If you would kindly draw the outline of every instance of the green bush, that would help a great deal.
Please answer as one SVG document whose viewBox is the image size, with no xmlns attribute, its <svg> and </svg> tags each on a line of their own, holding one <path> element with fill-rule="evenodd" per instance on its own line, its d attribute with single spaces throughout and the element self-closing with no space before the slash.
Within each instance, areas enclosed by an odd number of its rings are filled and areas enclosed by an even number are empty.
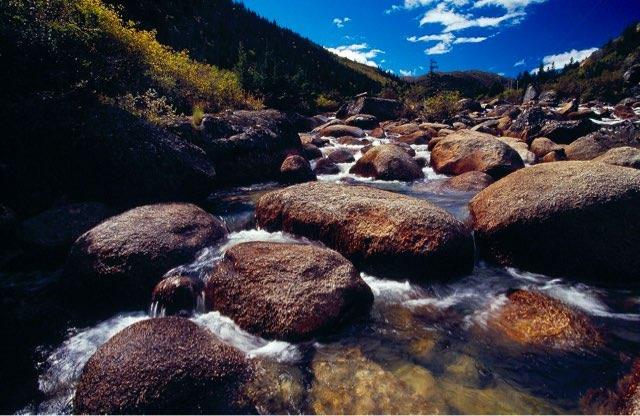
<svg viewBox="0 0 640 416">
<path fill-rule="evenodd" d="M 422 103 L 422 107 L 418 112 L 421 116 L 430 121 L 437 122 L 442 122 L 452 117 L 457 112 L 457 102 L 463 98 L 459 92 L 455 91 L 441 91 L 425 99 Z"/>
</svg>

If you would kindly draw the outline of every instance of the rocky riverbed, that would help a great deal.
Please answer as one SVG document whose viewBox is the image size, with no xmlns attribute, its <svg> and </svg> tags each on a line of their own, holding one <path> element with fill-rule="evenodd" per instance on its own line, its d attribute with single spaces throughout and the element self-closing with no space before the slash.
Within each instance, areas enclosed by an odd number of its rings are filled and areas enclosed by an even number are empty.
<svg viewBox="0 0 640 416">
<path fill-rule="evenodd" d="M 114 197 L 105 204 L 78 202 L 63 204 L 19 221 L 11 210 L 3 206 L 0 232 L 22 243 L 3 248 L 3 326 L 9 339 L 3 352 L 19 396 L 8 410 L 33 413 L 525 413 L 638 413 L 638 367 L 640 339 L 640 169 L 640 101 L 611 106 L 599 103 L 538 101 L 536 92 L 525 104 L 463 102 L 457 115 L 444 123 L 401 118 L 399 102 L 362 97 L 333 115 L 293 118 L 274 111 L 208 114 L 196 130 L 188 119 L 163 132 L 163 149 L 150 147 L 161 180 L 141 169 L 131 184 L 153 183 L 153 199 L 131 204 Z M 134 161 L 143 155 L 130 147 L 124 156 Z M 123 184 L 113 179 L 108 188 L 110 193 Z M 196 177 L 188 189 L 179 185 Z"/>
</svg>

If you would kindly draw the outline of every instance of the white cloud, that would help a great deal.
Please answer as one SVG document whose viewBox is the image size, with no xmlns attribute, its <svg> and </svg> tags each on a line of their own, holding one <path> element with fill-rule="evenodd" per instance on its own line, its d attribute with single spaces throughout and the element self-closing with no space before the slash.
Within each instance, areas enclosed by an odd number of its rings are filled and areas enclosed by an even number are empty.
<svg viewBox="0 0 640 416">
<path fill-rule="evenodd" d="M 413 76 L 414 74 L 415 73 L 411 70 L 406 70 L 400 69 L 399 71 L 402 76 Z"/>
<path fill-rule="evenodd" d="M 542 62 L 546 71 L 552 68 L 561 69 L 572 62 L 581 62 L 587 58 L 596 51 L 599 49 L 597 48 L 589 48 L 587 49 L 579 50 L 573 49 L 569 51 L 557 54 L 545 56 L 542 61 Z M 538 73 L 538 67 L 530 72 L 534 74 Z"/>
<path fill-rule="evenodd" d="M 474 27 L 486 28 L 489 27 L 498 27 L 504 22 L 512 21 L 516 22 L 525 15 L 523 12 L 512 12 L 496 17 L 475 17 L 469 13 L 463 14 L 447 7 L 446 3 L 439 3 L 436 7 L 427 11 L 420 20 L 420 26 L 431 24 L 439 24 L 444 26 L 443 33 L 458 31 Z"/>
<path fill-rule="evenodd" d="M 457 37 L 451 33 L 443 33 L 439 34 L 425 35 L 420 37 L 414 36 L 407 38 L 408 41 L 413 43 L 420 42 L 439 42 L 435 45 L 425 50 L 426 55 L 446 54 L 452 50 L 452 45 L 456 44 L 473 43 L 479 43 L 485 41 L 489 37 Z"/>
<path fill-rule="evenodd" d="M 473 7 L 478 8 L 488 6 L 492 6 L 501 7 L 509 11 L 519 11 L 523 10 L 527 7 L 532 4 L 544 3 L 549 0 L 479 0 L 481 1 L 476 1 Z"/>
<path fill-rule="evenodd" d="M 445 54 L 451 51 L 452 47 L 451 43 L 443 42 L 439 42 L 434 46 L 425 50 L 426 55 L 436 55 Z"/>
<path fill-rule="evenodd" d="M 344 45 L 333 48 L 329 47 L 324 47 L 329 51 L 339 56 L 373 67 L 378 68 L 378 64 L 374 60 L 378 55 L 386 53 L 379 49 L 371 49 L 367 43 L 359 43 L 361 44 Z"/>
<path fill-rule="evenodd" d="M 339 28 L 343 28 L 347 22 L 351 21 L 350 17 L 338 18 L 337 17 L 333 19 L 333 23 Z"/>
<path fill-rule="evenodd" d="M 525 65 L 525 59 L 521 59 L 523 60 L 517 61 L 515 64 L 514 62 L 514 67 L 523 66 Z"/>
</svg>

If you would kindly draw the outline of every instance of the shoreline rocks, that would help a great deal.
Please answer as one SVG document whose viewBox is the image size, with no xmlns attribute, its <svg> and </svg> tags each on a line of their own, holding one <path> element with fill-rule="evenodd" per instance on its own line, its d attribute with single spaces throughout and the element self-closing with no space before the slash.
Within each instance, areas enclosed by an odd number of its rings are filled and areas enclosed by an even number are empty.
<svg viewBox="0 0 640 416">
<path fill-rule="evenodd" d="M 372 148 L 365 153 L 363 155 L 350 170 L 349 172 L 364 177 L 370 177 L 382 180 L 389 180 L 412 181 L 424 177 L 422 170 L 416 161 L 403 149 L 395 145 L 380 145 Z"/>
<path fill-rule="evenodd" d="M 254 369 L 241 352 L 220 342 L 207 330 L 184 318 L 171 317 L 145 320 L 129 326 L 117 334 L 95 352 L 83 368 L 73 402 L 73 411 L 77 414 L 171 414 L 245 413 L 253 411 L 242 396 L 241 389 L 253 376 Z"/>
<path fill-rule="evenodd" d="M 65 277 L 75 302 L 89 306 L 94 310 L 114 311 L 123 308 L 147 307 L 153 288 L 171 268 L 190 262 L 201 249 L 219 242 L 227 233 L 225 226 L 213 216 L 192 204 L 173 203 L 141 206 L 109 219 L 79 237 L 72 247 L 65 269 Z"/>
<path fill-rule="evenodd" d="M 368 187 L 316 182 L 298 185 L 266 194 L 257 202 L 256 217 L 258 225 L 270 231 L 280 230 L 318 240 L 336 250 L 359 266 L 386 276 L 420 280 L 452 277 L 470 272 L 473 266 L 474 250 L 471 234 L 464 225 L 447 212 L 426 201 Z"/>
<path fill-rule="evenodd" d="M 373 303 L 373 294 L 351 263 L 338 253 L 329 249 L 311 245 L 259 242 L 240 243 L 230 248 L 208 277 L 206 283 L 206 298 L 208 310 L 216 310 L 231 318 L 243 329 L 266 338 L 293 341 L 301 341 L 332 332 L 347 323 L 367 316 Z"/>
<path fill-rule="evenodd" d="M 590 278 L 605 284 L 621 284 L 637 287 L 640 270 L 640 212 L 637 208 L 640 203 L 640 172 L 633 169 L 593 162 L 568 162 L 544 163 L 520 170 L 493 184 L 474 197 L 469 206 L 477 244 L 484 257 L 504 265 L 514 265 L 530 271 L 576 278 Z"/>
</svg>

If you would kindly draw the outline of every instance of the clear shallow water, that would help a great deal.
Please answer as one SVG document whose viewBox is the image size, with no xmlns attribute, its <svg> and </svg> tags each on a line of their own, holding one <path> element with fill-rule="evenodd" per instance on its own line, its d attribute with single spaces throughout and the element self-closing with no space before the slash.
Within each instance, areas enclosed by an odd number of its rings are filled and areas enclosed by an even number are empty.
<svg viewBox="0 0 640 416">
<path fill-rule="evenodd" d="M 193 320 L 260 363 L 261 371 L 252 392 L 261 413 L 580 413 L 579 400 L 588 389 L 613 384 L 626 369 L 626 357 L 636 357 L 640 341 L 640 297 L 638 293 L 609 290 L 510 268 L 501 268 L 479 262 L 471 275 L 445 283 L 425 284 L 389 280 L 366 274 L 361 275 L 374 292 L 375 302 L 369 319 L 330 337 L 299 344 L 263 339 L 243 331 L 230 319 L 215 312 L 194 316 Z M 606 346 L 596 351 L 568 351 L 540 350 L 518 346 L 498 337 L 487 327 L 487 321 L 505 303 L 507 290 L 525 287 L 539 290 L 586 313 L 605 334 Z M 120 315 L 84 328 L 70 330 L 64 342 L 50 349 L 44 356 L 39 382 L 45 400 L 26 411 L 41 413 L 69 413 L 76 381 L 84 364 L 95 350 L 121 329 L 148 316 L 145 312 Z M 318 243 L 284 233 L 268 233 L 253 226 L 253 208 L 258 197 L 278 184 L 263 184 L 218 193 L 211 198 L 211 211 L 223 218 L 232 231 L 227 241 L 219 246 L 205 249 L 193 263 L 179 267 L 179 272 L 204 277 L 227 248 L 244 241 L 272 241 Z M 342 174 L 318 178 L 329 181 L 348 180 L 428 200 L 465 220 L 468 214 L 467 203 L 473 194 L 436 191 L 429 185 L 441 178 L 425 167 L 426 179 L 412 184 L 367 180 L 347 174 L 349 164 L 344 164 Z"/>
</svg>

